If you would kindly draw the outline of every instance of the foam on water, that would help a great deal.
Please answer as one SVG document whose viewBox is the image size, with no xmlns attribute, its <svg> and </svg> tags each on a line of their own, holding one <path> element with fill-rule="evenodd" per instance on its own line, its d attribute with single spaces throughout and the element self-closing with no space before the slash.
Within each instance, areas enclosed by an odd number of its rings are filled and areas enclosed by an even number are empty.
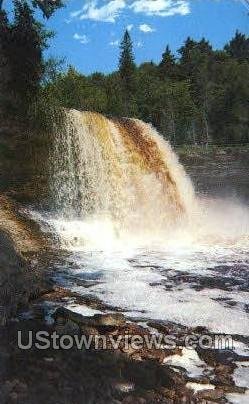
<svg viewBox="0 0 249 404">
<path fill-rule="evenodd" d="M 147 237 L 143 240 L 135 234 L 123 237 L 117 235 L 110 219 L 93 217 L 83 220 L 73 220 L 50 217 L 47 222 L 60 239 L 62 247 L 71 252 L 70 262 L 74 262 L 73 267 L 65 263 L 72 287 L 76 291 L 86 294 L 85 286 L 79 286 L 79 279 L 91 283 L 87 289 L 87 293 L 99 298 L 109 305 L 122 308 L 130 316 L 173 321 L 189 326 L 206 326 L 210 331 L 245 335 L 249 335 L 249 320 L 244 306 L 249 300 L 249 293 L 242 285 L 248 279 L 249 265 L 248 241 L 249 229 L 249 216 L 247 208 L 236 203 L 203 199 L 200 203 L 201 209 L 198 215 L 190 224 L 176 228 L 169 233 L 160 238 L 153 234 L 150 241 Z M 208 281 L 198 288 L 198 282 L 206 277 Z M 219 284 L 214 282 L 219 277 Z M 209 279 L 213 280 L 211 288 Z M 74 277 L 77 282 L 73 282 Z"/>
<path fill-rule="evenodd" d="M 214 390 L 215 388 L 215 386 L 211 384 L 207 383 L 205 384 L 190 382 L 189 381 L 186 385 L 186 387 L 194 391 L 195 392 L 206 390 Z"/>
<path fill-rule="evenodd" d="M 211 370 L 211 368 L 207 368 L 207 366 L 199 357 L 196 351 L 192 349 L 183 348 L 181 354 L 182 355 L 173 355 L 165 358 L 164 363 L 168 365 L 181 367 L 185 369 L 186 369 L 187 372 L 189 377 L 197 378 L 204 375 L 203 374 L 204 370 L 206 371 L 207 369 Z"/>
<path fill-rule="evenodd" d="M 249 389 L 249 362 L 236 362 L 237 367 L 234 372 L 233 377 L 236 386 L 243 387 Z"/>
<path fill-rule="evenodd" d="M 226 398 L 227 398 L 229 403 L 234 404 L 248 404 L 249 400 L 249 390 L 248 390 L 242 395 L 243 394 L 233 393 L 227 394 Z"/>
</svg>

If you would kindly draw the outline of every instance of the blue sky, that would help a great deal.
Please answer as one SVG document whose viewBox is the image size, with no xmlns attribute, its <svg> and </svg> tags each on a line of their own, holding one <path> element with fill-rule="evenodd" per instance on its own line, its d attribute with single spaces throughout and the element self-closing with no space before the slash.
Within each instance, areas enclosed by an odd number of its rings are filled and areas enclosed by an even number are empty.
<svg viewBox="0 0 249 404">
<path fill-rule="evenodd" d="M 167 43 L 175 53 L 189 35 L 197 40 L 204 36 L 210 41 L 215 48 L 221 48 L 234 34 L 237 29 L 249 35 L 249 0 L 243 0 L 65 0 L 66 7 L 56 12 L 46 25 L 56 32 L 56 36 L 50 43 L 49 55 L 60 57 L 65 57 L 66 63 L 74 65 L 78 70 L 85 74 L 97 71 L 110 72 L 117 68 L 119 49 L 119 42 L 127 26 L 133 39 L 136 60 L 138 64 L 144 61 L 152 60 L 158 62 Z"/>
</svg>

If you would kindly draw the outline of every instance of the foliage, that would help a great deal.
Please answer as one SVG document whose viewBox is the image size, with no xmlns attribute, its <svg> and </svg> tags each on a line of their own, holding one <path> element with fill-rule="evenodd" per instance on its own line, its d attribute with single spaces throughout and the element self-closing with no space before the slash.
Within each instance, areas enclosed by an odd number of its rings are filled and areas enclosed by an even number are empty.
<svg viewBox="0 0 249 404">
<path fill-rule="evenodd" d="M 63 3 L 59 0 L 33 1 L 14 0 L 14 20 L 10 22 L 5 12 L 0 10 L 0 98 L 2 110 L 4 104 L 7 111 L 13 110 L 14 114 L 25 117 L 34 126 L 41 131 L 45 130 L 49 132 L 54 125 L 62 122 L 65 109 L 91 110 L 118 117 L 126 116 L 138 118 L 151 123 L 167 138 L 175 144 L 183 144 L 187 143 L 199 145 L 244 143 L 249 142 L 249 110 L 248 106 L 249 94 L 249 38 L 238 31 L 228 44 L 222 50 L 214 50 L 205 37 L 198 41 L 188 38 L 175 56 L 167 45 L 159 63 L 146 62 L 136 67 L 132 41 L 127 29 L 120 45 L 120 57 L 117 71 L 107 75 L 97 72 L 87 76 L 77 71 L 73 66 L 63 69 L 63 61 L 54 59 L 44 60 L 43 52 L 51 35 L 34 17 L 34 8 L 39 7 L 47 19 Z"/>
<path fill-rule="evenodd" d="M 133 47 L 130 35 L 127 29 L 126 31 L 120 45 L 119 73 L 120 78 L 121 82 L 122 91 L 122 95 L 124 103 L 124 111 L 125 115 L 130 115 L 135 114 L 136 110 L 135 103 L 135 98 L 136 86 L 135 75 L 136 67 L 134 62 Z"/>
<path fill-rule="evenodd" d="M 188 38 L 179 51 L 179 58 L 174 57 L 168 45 L 158 65 L 152 62 L 146 62 L 139 66 L 135 66 L 131 39 L 129 33 L 125 32 L 121 45 L 121 51 L 118 71 L 108 75 L 95 73 L 87 77 L 79 73 L 71 66 L 66 72 L 60 74 L 46 86 L 49 91 L 62 106 L 82 110 L 92 110 L 119 117 L 124 116 L 135 117 L 151 123 L 166 137 L 176 144 L 188 143 L 205 145 L 210 144 L 231 144 L 249 141 L 249 111 L 248 107 L 249 93 L 248 83 L 249 77 L 249 63 L 247 49 L 249 39 L 244 35 L 236 32 L 235 37 L 221 50 L 213 50 L 210 44 L 204 38 L 199 41 Z"/>
<path fill-rule="evenodd" d="M 63 7 L 63 0 L 30 0 L 29 3 L 31 4 L 28 4 L 34 8 L 39 8 L 42 12 L 44 17 L 48 18 L 59 8 Z M 5 0 L 0 0 L 0 11 L 3 10 Z M 15 2 L 15 0 L 12 1 Z"/>
</svg>

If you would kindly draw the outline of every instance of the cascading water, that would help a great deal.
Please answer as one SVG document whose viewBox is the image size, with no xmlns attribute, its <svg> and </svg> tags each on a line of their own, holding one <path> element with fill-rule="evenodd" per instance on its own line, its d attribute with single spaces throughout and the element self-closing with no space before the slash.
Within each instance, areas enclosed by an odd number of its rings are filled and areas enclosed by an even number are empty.
<svg viewBox="0 0 249 404">
<path fill-rule="evenodd" d="M 63 265 L 56 266 L 55 281 L 80 294 L 96 297 L 109 307 L 118 308 L 130 317 L 142 319 L 160 319 L 191 327 L 203 326 L 216 333 L 225 333 L 245 336 L 249 335 L 248 308 L 249 294 L 245 286 L 248 281 L 249 267 L 249 209 L 237 201 L 195 195 L 191 182 L 170 146 L 150 125 L 134 119 L 108 119 L 98 113 L 68 111 L 65 129 L 57 132 L 52 160 L 55 173 L 51 177 L 51 190 L 57 206 L 57 213 L 46 219 L 61 242 L 60 248 L 68 250 L 62 257 Z M 69 308 L 87 315 L 95 313 L 89 307 L 73 302 L 64 302 Z M 243 354 L 248 355 L 248 347 L 243 345 Z"/>
<path fill-rule="evenodd" d="M 112 226 L 115 236 L 133 235 L 150 237 L 164 233 L 178 222 L 187 218 L 193 207 L 194 195 L 192 185 L 184 170 L 170 146 L 150 125 L 134 119 L 108 119 L 101 114 L 88 112 L 80 112 L 73 110 L 68 112 L 65 130 L 58 132 L 55 144 L 55 151 L 53 157 L 55 172 L 53 179 L 54 192 L 56 203 L 61 215 L 65 219 L 104 224 L 104 228 Z"/>
</svg>

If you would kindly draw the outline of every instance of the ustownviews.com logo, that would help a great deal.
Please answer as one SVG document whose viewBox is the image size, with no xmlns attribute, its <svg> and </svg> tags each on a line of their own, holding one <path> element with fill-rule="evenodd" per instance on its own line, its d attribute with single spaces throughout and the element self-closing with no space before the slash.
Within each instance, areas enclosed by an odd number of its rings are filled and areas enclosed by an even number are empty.
<svg viewBox="0 0 249 404">
<path fill-rule="evenodd" d="M 77 335 L 60 334 L 55 331 L 52 333 L 45 331 L 36 331 L 38 332 L 29 331 L 28 334 L 23 335 L 22 331 L 18 331 L 17 345 L 19 349 L 24 350 L 35 348 L 40 350 L 55 349 L 69 350 L 73 348 L 80 350 L 87 350 L 91 349 L 100 350 L 115 350 L 122 349 L 126 351 L 131 349 L 135 351 L 145 348 L 149 350 L 159 350 L 166 349 L 171 350 L 177 347 L 182 348 L 192 349 L 233 350 L 234 348 L 232 336 L 220 334 L 214 335 L 197 335 L 193 334 L 185 335 L 181 340 L 180 344 L 175 335 L 164 335 L 160 334 L 142 335 L 131 335 L 127 333 L 120 335 Z"/>
</svg>

